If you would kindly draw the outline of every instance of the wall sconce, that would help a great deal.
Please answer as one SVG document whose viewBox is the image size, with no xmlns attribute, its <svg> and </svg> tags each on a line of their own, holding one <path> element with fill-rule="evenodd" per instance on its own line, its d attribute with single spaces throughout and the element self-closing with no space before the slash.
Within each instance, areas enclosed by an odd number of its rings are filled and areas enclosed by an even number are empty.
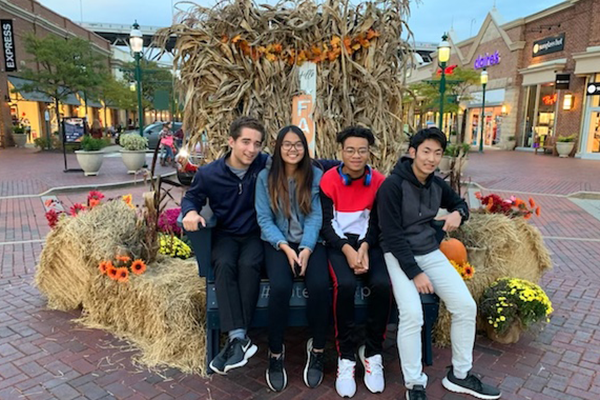
<svg viewBox="0 0 600 400">
<path fill-rule="evenodd" d="M 508 110 L 506 105 L 503 104 L 501 108 L 501 114 L 502 116 L 506 116 L 508 114 Z"/>
<path fill-rule="evenodd" d="M 564 95 L 563 104 L 563 110 L 571 110 L 573 107 L 574 99 L 572 94 L 566 94 Z"/>
</svg>

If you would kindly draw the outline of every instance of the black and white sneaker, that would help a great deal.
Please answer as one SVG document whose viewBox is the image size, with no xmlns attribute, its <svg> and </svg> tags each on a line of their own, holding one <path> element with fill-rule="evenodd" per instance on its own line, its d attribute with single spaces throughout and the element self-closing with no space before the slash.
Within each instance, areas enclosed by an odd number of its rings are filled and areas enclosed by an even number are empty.
<svg viewBox="0 0 600 400">
<path fill-rule="evenodd" d="M 442 385 L 448 390 L 452 392 L 459 393 L 468 394 L 480 399 L 491 400 L 501 398 L 501 391 L 496 388 L 481 382 L 481 380 L 473 374 L 469 372 L 465 379 L 459 379 L 454 375 L 452 366 L 450 367 L 446 377 L 442 381 Z"/>
<path fill-rule="evenodd" d="M 209 366 L 213 372 L 223 375 L 226 375 L 225 368 L 225 364 L 230 356 L 232 342 L 228 341 L 226 345 L 210 363 Z"/>
<path fill-rule="evenodd" d="M 406 394 L 406 399 L 409 400 L 427 400 L 427 397 L 425 387 L 421 385 L 414 385 L 412 389 L 407 389 Z"/>
<path fill-rule="evenodd" d="M 271 390 L 278 392 L 283 391 L 287 385 L 287 374 L 284 365 L 284 353 L 283 353 L 276 357 L 273 357 L 269 351 L 269 366 L 266 372 L 266 381 Z"/>
<path fill-rule="evenodd" d="M 307 359 L 303 374 L 304 383 L 311 388 L 315 388 L 320 385 L 323 379 L 323 360 L 324 356 L 323 352 L 317 353 L 313 351 L 313 340 L 312 338 L 308 340 L 306 345 Z"/>
<path fill-rule="evenodd" d="M 231 341 L 231 347 L 228 359 L 227 360 L 224 365 L 224 372 L 226 373 L 233 369 L 241 367 L 247 364 L 249 358 L 250 358 L 257 352 L 258 348 L 257 346 L 253 344 L 249 338 L 243 339 L 237 338 Z"/>
</svg>

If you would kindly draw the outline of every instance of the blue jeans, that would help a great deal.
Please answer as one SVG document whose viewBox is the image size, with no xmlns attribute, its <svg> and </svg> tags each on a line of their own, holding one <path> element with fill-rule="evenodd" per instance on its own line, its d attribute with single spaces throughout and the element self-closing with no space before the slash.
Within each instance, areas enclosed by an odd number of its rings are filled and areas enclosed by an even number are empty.
<svg viewBox="0 0 600 400">
<path fill-rule="evenodd" d="M 161 157 L 163 161 L 164 161 L 169 158 L 172 160 L 173 160 L 173 156 L 174 156 L 172 147 L 163 145 L 161 148 Z M 166 155 L 165 153 L 166 151 Z"/>
</svg>

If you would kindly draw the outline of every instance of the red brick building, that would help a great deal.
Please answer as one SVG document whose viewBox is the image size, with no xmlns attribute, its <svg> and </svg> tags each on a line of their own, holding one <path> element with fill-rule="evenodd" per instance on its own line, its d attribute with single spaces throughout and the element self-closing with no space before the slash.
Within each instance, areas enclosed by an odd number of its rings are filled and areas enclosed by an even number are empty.
<svg viewBox="0 0 600 400">
<path fill-rule="evenodd" d="M 52 125 L 51 130 L 56 130 L 56 119 L 54 110 L 50 100 L 40 93 L 13 92 L 23 82 L 19 77 L 19 72 L 30 57 L 25 52 L 23 42 L 24 38 L 29 32 L 41 37 L 48 35 L 53 35 L 63 38 L 78 37 L 90 41 L 97 52 L 106 58 L 107 67 L 109 67 L 112 53 L 110 43 L 92 32 L 85 29 L 32 0 L 0 0 L 0 19 L 2 23 L 2 53 L 0 57 L 0 138 L 2 146 L 8 146 L 11 136 L 7 133 L 16 121 L 25 121 L 30 128 L 29 137 L 29 142 L 46 134 L 45 114 L 48 109 Z M 104 117 L 100 110 L 103 105 L 88 98 L 87 111 L 81 97 L 72 95 L 61 106 L 60 112 L 65 116 L 79 116 L 88 115 L 91 119 Z"/>
<path fill-rule="evenodd" d="M 486 66 L 489 78 L 486 90 L 486 103 L 484 115 L 483 134 L 485 146 L 498 145 L 503 146 L 513 137 L 519 150 L 535 149 L 553 141 L 559 136 L 577 135 L 577 156 L 584 158 L 600 159 L 600 0 L 569 0 L 535 14 L 502 24 L 495 10 L 489 13 L 475 37 L 459 42 L 454 41 L 450 31 L 451 55 L 449 64 L 479 70 Z M 482 86 L 473 86 L 470 91 L 470 100 L 462 102 L 467 120 L 467 132 L 465 140 L 477 146 L 481 136 Z M 411 82 L 430 78 L 437 65 L 435 53 L 433 62 L 418 68 L 411 76 Z M 449 116 L 445 116 L 444 129 L 450 130 L 457 121 L 450 121 Z"/>
</svg>

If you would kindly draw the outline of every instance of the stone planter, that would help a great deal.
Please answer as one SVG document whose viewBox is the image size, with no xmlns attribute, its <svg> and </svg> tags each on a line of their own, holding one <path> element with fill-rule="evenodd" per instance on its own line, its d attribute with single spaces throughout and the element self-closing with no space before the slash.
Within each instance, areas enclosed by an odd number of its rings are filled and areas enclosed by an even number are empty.
<svg viewBox="0 0 600 400">
<path fill-rule="evenodd" d="M 451 163 L 451 159 L 453 159 L 449 156 L 443 156 L 438 167 L 439 167 L 440 172 L 444 173 L 448 173 L 450 171 Z"/>
<path fill-rule="evenodd" d="M 575 142 L 556 142 L 556 149 L 560 158 L 567 158 L 571 152 L 574 146 Z"/>
<path fill-rule="evenodd" d="M 503 344 L 509 344 L 516 343 L 520 340 L 520 335 L 523 330 L 521 326 L 518 322 L 511 325 L 507 331 L 500 335 L 494 330 L 493 326 L 486 321 L 485 324 L 485 330 L 488 337 L 489 338 L 494 341 Z"/>
<path fill-rule="evenodd" d="M 14 133 L 12 134 L 15 142 L 15 145 L 20 148 L 24 148 L 27 141 L 27 134 L 23 133 Z"/>
<path fill-rule="evenodd" d="M 514 150 L 514 149 L 516 145 L 516 141 L 514 140 L 510 140 L 512 141 L 506 141 L 505 144 L 505 150 L 511 151 Z"/>
<path fill-rule="evenodd" d="M 146 162 L 146 154 L 145 150 L 121 150 L 122 159 L 124 163 L 128 170 L 128 174 L 134 174 L 144 166 Z"/>
<path fill-rule="evenodd" d="M 102 164 L 105 152 L 101 151 L 87 151 L 79 150 L 75 152 L 79 164 L 84 171 L 85 176 L 96 176 Z"/>
</svg>

